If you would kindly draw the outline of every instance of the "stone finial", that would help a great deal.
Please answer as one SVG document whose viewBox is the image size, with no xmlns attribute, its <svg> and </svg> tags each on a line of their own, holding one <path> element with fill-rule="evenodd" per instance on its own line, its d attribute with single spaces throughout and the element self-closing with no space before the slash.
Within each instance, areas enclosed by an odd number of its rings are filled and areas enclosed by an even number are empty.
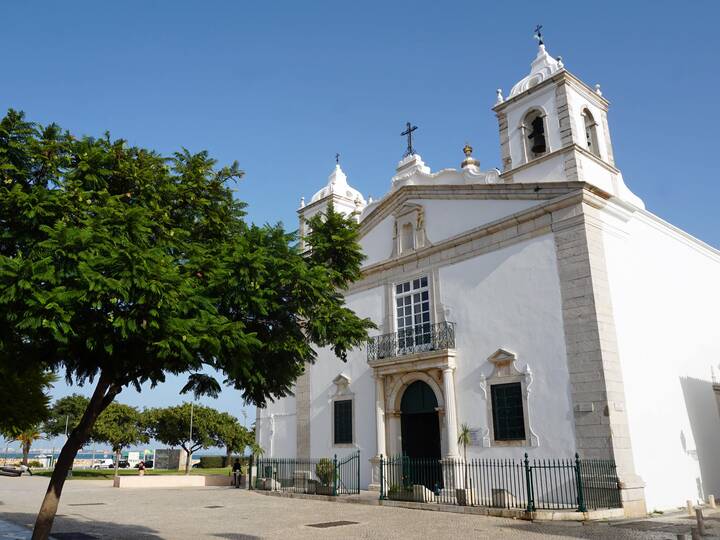
<svg viewBox="0 0 720 540">
<path fill-rule="evenodd" d="M 470 167 L 479 168 L 480 162 L 472 157 L 472 153 L 473 149 L 467 142 L 463 148 L 463 152 L 465 155 L 465 160 L 461 164 L 461 168 L 464 169 Z"/>
<path fill-rule="evenodd" d="M 303 197 L 301 197 L 300 202 L 300 208 L 304 208 L 305 206 L 305 198 Z"/>
<path fill-rule="evenodd" d="M 564 67 L 562 56 L 557 56 L 556 58 L 557 64 L 559 69 L 563 69 Z"/>
<path fill-rule="evenodd" d="M 368 200 L 368 204 L 372 204 L 373 202 L 373 197 L 371 196 L 369 196 Z"/>
<path fill-rule="evenodd" d="M 496 104 L 499 104 L 504 102 L 504 98 L 502 93 L 502 89 L 500 88 L 499 87 L 496 91 Z"/>
<path fill-rule="evenodd" d="M 595 84 L 595 93 L 600 96 L 604 95 L 602 93 L 600 84 L 598 83 L 599 84 Z"/>
</svg>

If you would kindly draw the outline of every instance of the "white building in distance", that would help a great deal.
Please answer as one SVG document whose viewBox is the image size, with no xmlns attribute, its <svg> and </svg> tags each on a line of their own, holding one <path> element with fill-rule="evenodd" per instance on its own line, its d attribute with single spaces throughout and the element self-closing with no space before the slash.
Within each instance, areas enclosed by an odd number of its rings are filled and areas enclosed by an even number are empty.
<svg viewBox="0 0 720 540">
<path fill-rule="evenodd" d="M 616 462 L 626 515 L 643 515 L 647 510 L 680 506 L 711 494 L 720 495 L 720 410 L 710 377 L 720 362 L 720 252 L 652 214 L 626 185 L 616 163 L 608 122 L 608 102 L 599 91 L 575 77 L 541 45 L 530 71 L 504 98 L 498 89 L 496 106 L 503 170 L 483 171 L 468 145 L 460 168 L 432 172 L 412 147 L 398 165 L 387 195 L 368 204 L 337 164 L 326 185 L 299 209 L 301 235 L 305 220 L 333 203 L 336 210 L 358 215 L 365 259 L 362 278 L 346 294 L 347 305 L 362 317 L 370 317 L 379 328 L 366 349 L 353 351 L 345 364 L 327 350 L 320 350 L 318 361 L 298 380 L 294 396 L 279 400 L 258 411 L 257 438 L 267 457 L 341 456 L 361 450 L 361 487 L 374 484 L 372 463 L 381 455 L 440 458 L 460 456 L 457 437 L 460 424 L 470 425 L 473 435 L 467 458 L 546 458 L 573 457 L 612 459 Z"/>
</svg>

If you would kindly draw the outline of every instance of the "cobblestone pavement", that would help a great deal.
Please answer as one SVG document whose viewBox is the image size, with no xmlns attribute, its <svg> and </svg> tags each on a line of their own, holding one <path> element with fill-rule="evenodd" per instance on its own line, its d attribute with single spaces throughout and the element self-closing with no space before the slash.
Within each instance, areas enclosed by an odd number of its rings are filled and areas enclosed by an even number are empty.
<svg viewBox="0 0 720 540">
<path fill-rule="evenodd" d="M 535 523 L 519 520 L 364 505 L 271 497 L 256 493 L 228 488 L 134 489 L 114 489 L 109 481 L 88 481 L 74 480 L 66 483 L 53 533 L 59 539 L 75 540 L 96 538 L 131 539 L 293 539 L 354 538 L 377 539 L 425 538 L 559 539 L 594 538 L 601 539 L 659 539 L 676 540 L 678 532 L 689 532 L 692 522 L 679 516 L 633 522 L 580 524 L 576 523 Z M 16 478 L 0 477 L 0 519 L 22 526 L 31 526 L 47 485 L 47 479 L 34 477 Z M 709 532 L 720 531 L 720 520 L 708 518 Z M 0 525 L 0 539 L 17 537 L 3 536 Z"/>
</svg>

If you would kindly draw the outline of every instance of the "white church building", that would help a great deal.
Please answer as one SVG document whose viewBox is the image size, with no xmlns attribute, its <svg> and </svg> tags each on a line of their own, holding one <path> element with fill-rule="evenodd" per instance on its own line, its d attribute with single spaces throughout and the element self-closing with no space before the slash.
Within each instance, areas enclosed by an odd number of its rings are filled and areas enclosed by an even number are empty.
<svg viewBox="0 0 720 540">
<path fill-rule="evenodd" d="M 541 43 L 528 75 L 514 85 L 506 97 L 498 89 L 496 105 L 503 170 L 483 171 L 468 145 L 460 168 L 432 171 L 410 145 L 406 155 L 398 164 L 385 197 L 368 203 L 337 164 L 324 187 L 299 209 L 301 236 L 307 219 L 330 205 L 359 219 L 364 260 L 363 277 L 346 292 L 347 307 L 378 325 L 367 347 L 353 351 L 345 364 L 325 348 L 297 382 L 295 394 L 257 410 L 256 437 L 265 457 L 306 458 L 348 454 L 361 450 L 361 487 L 374 486 L 373 467 L 379 456 L 459 457 L 458 428 L 467 423 L 473 435 L 467 458 L 550 458 L 579 456 L 615 460 L 626 514 L 639 516 L 648 510 L 676 507 L 712 494 L 720 497 L 720 385 L 713 385 L 711 372 L 720 364 L 720 252 L 651 213 L 628 187 L 616 163 L 608 121 L 608 103 L 597 85 L 593 88 L 571 74 Z"/>
</svg>

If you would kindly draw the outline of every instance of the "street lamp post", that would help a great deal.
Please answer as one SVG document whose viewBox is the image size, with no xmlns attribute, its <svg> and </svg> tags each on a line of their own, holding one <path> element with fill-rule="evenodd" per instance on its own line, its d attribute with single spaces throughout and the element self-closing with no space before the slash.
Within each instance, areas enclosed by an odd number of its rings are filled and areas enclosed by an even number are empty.
<svg viewBox="0 0 720 540">
<path fill-rule="evenodd" d="M 191 402 L 190 428 L 189 437 L 189 442 L 187 456 L 186 470 L 186 474 L 189 474 L 190 470 L 192 466 L 191 459 L 192 454 L 193 438 L 193 426 L 194 406 L 194 402 Z"/>
</svg>

